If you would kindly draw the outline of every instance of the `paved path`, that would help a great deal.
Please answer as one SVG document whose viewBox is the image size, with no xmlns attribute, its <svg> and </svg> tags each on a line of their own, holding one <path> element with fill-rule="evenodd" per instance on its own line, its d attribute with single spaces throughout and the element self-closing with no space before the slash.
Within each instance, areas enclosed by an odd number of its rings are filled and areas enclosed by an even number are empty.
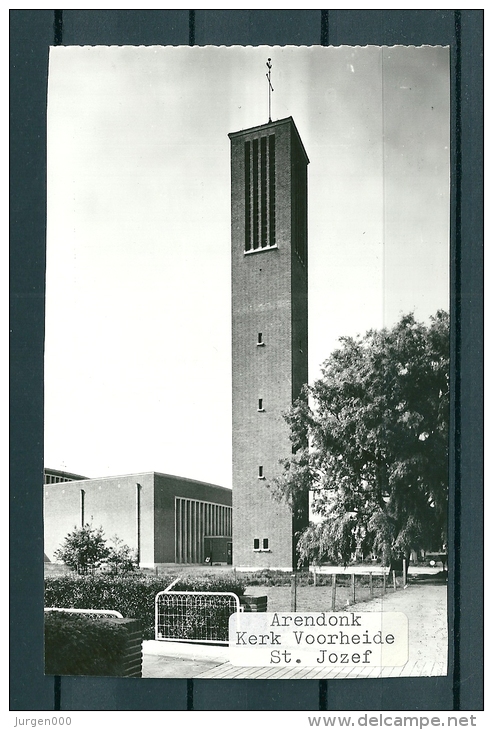
<svg viewBox="0 0 493 730">
<path fill-rule="evenodd" d="M 361 665 L 351 667 L 341 666 L 316 668 L 240 667 L 233 666 L 228 660 L 228 647 L 222 647 L 170 642 L 144 641 L 143 646 L 144 657 L 143 666 L 143 677 L 208 678 L 247 678 L 288 679 L 293 678 L 318 679 L 413 676 L 445 676 L 447 668 L 447 585 L 410 585 L 407 589 L 396 592 L 389 592 L 383 597 L 351 606 L 351 611 L 402 611 L 409 617 L 409 661 L 402 667 L 369 667 Z"/>
<path fill-rule="evenodd" d="M 313 679 L 373 678 L 382 677 L 439 676 L 447 674 L 447 585 L 410 585 L 407 589 L 394 593 L 387 593 L 385 597 L 361 604 L 351 605 L 351 611 L 400 611 L 407 614 L 409 622 L 409 661 L 402 667 L 367 667 L 360 665 L 351 667 L 339 666 L 316 669 L 308 668 L 236 667 L 227 662 L 211 667 L 204 668 L 204 672 L 192 675 L 197 678 L 216 678 Z"/>
<path fill-rule="evenodd" d="M 156 641 L 143 641 L 143 677 L 150 678 L 190 678 L 198 676 L 207 671 L 211 670 L 228 662 L 229 650 L 228 646 L 206 645 L 202 644 Z"/>
<path fill-rule="evenodd" d="M 198 660 L 157 655 L 153 654 L 144 654 L 143 663 L 142 676 L 146 678 L 190 678 L 198 676 L 217 667 L 217 662 L 211 662 L 202 660 Z"/>
</svg>

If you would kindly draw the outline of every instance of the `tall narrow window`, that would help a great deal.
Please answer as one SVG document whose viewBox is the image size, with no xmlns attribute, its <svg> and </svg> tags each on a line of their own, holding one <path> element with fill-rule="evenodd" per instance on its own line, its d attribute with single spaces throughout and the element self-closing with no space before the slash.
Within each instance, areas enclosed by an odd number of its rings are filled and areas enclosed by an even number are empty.
<svg viewBox="0 0 493 730">
<path fill-rule="evenodd" d="M 259 466 L 258 469 L 258 478 L 260 479 L 264 479 L 263 466 Z"/>
<path fill-rule="evenodd" d="M 275 186 L 275 136 L 270 134 L 269 139 L 269 245 L 274 246 L 276 242 L 276 222 L 275 215 L 276 215 L 275 198 L 276 193 Z"/>
<path fill-rule="evenodd" d="M 263 399 L 259 398 L 258 401 L 258 411 L 263 411 Z"/>
<path fill-rule="evenodd" d="M 258 333 L 257 341 L 257 345 L 259 346 L 264 345 L 263 338 L 263 337 L 262 333 Z"/>
<path fill-rule="evenodd" d="M 253 142 L 253 213 L 253 249 L 258 249 L 259 245 L 259 214 L 258 175 L 258 160 L 259 156 L 258 151 L 258 139 L 254 139 Z"/>
<path fill-rule="evenodd" d="M 260 194 L 261 232 L 261 239 L 260 243 L 262 248 L 266 248 L 268 244 L 267 233 L 268 235 L 267 224 L 267 137 L 262 137 L 260 141 L 261 145 L 260 166 L 261 170 L 260 181 Z"/>
<path fill-rule="evenodd" d="M 259 550 L 260 548 L 260 540 L 257 538 L 256 537 L 253 541 L 253 549 L 255 550 Z"/>
<path fill-rule="evenodd" d="M 244 142 L 244 190 L 245 212 L 245 253 L 276 246 L 275 172 L 275 135 L 269 135 Z"/>
<path fill-rule="evenodd" d="M 245 178 L 245 251 L 251 250 L 251 145 L 249 141 L 246 141 L 244 148 Z"/>
<path fill-rule="evenodd" d="M 269 540 L 266 538 L 264 538 L 263 541 L 263 550 L 268 550 L 269 548 Z"/>
</svg>

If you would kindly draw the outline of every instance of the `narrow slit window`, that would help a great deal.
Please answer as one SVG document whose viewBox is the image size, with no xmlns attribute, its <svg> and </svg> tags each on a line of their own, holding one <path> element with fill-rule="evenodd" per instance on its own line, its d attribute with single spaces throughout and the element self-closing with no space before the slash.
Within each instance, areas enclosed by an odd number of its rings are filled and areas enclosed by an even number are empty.
<svg viewBox="0 0 493 730">
<path fill-rule="evenodd" d="M 263 541 L 263 550 L 268 550 L 269 548 L 269 542 L 268 538 L 264 538 Z"/>
<path fill-rule="evenodd" d="M 259 169 L 258 171 L 259 164 L 259 139 L 253 139 L 253 192 L 252 196 L 253 210 L 253 249 L 259 249 Z"/>
<path fill-rule="evenodd" d="M 276 195 L 275 188 L 275 136 L 270 134 L 269 139 L 269 245 L 274 246 L 276 242 L 276 214 L 275 199 Z"/>
<path fill-rule="evenodd" d="M 258 400 L 258 411 L 263 411 L 263 400 L 264 399 L 260 398 Z"/>
<path fill-rule="evenodd" d="M 251 250 L 251 146 L 249 141 L 246 141 L 244 149 L 245 175 L 245 251 Z"/>
<path fill-rule="evenodd" d="M 260 540 L 257 538 L 256 537 L 253 541 L 253 549 L 255 550 L 259 550 L 260 548 Z"/>
<path fill-rule="evenodd" d="M 262 249 L 268 246 L 267 210 L 267 137 L 262 137 L 260 141 L 260 195 L 260 245 Z"/>
<path fill-rule="evenodd" d="M 258 478 L 260 479 L 264 479 L 264 473 L 263 466 L 259 466 L 258 469 Z"/>
<path fill-rule="evenodd" d="M 244 252 L 249 253 L 275 247 L 276 243 L 276 204 L 275 139 L 274 135 L 267 136 L 245 141 L 244 146 L 244 193 L 245 215 L 245 231 Z"/>
<path fill-rule="evenodd" d="M 260 346 L 264 345 L 263 336 L 261 332 L 259 332 L 257 338 L 257 345 Z"/>
</svg>

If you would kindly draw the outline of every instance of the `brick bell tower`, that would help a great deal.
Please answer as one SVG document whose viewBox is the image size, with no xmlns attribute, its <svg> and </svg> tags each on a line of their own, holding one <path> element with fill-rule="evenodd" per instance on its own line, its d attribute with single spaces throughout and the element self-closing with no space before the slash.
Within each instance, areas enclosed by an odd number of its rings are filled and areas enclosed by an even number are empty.
<svg viewBox="0 0 493 730">
<path fill-rule="evenodd" d="M 238 568 L 292 570 L 296 563 L 294 534 L 307 523 L 308 505 L 303 516 L 295 518 L 286 503 L 275 501 L 267 484 L 283 471 L 279 461 L 292 455 L 289 430 L 283 416 L 298 396 L 302 387 L 308 380 L 307 179 L 308 158 L 293 119 L 288 118 L 229 134 L 231 146 L 232 243 L 232 382 L 233 428 L 233 563 Z"/>
</svg>

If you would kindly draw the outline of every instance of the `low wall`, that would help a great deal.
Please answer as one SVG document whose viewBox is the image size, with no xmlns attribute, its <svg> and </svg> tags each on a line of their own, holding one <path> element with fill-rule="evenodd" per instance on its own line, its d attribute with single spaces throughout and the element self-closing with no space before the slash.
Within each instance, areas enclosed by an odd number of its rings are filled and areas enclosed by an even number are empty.
<svg viewBox="0 0 493 730">
<path fill-rule="evenodd" d="M 112 616 L 99 619 L 81 613 L 68 611 L 45 612 L 45 673 L 50 675 L 71 676 L 101 676 L 142 677 L 142 635 L 139 621 L 135 619 L 116 618 Z"/>
<path fill-rule="evenodd" d="M 134 619 L 120 619 L 114 618 L 113 621 L 126 626 L 128 632 L 126 648 L 121 660 L 120 670 L 116 676 L 131 677 L 142 677 L 142 636 L 139 621 Z"/>
<path fill-rule="evenodd" d="M 240 597 L 240 603 L 243 608 L 244 612 L 267 612 L 267 596 L 253 596 L 245 595 Z"/>
</svg>

